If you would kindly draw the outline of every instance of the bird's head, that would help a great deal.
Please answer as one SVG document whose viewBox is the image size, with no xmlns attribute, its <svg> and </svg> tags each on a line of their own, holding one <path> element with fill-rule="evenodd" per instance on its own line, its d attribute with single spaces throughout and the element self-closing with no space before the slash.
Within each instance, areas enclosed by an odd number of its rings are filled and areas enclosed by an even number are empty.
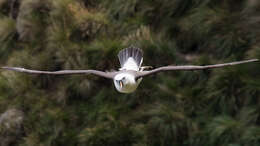
<svg viewBox="0 0 260 146">
<path fill-rule="evenodd" d="M 115 85 L 116 85 L 121 88 L 123 88 L 123 87 L 128 85 L 130 82 L 131 81 L 131 77 L 127 76 L 129 75 L 120 74 L 116 76 L 115 75 L 114 81 Z"/>
<path fill-rule="evenodd" d="M 119 74 L 115 76 L 114 80 L 114 84 L 116 88 L 119 92 L 123 92 L 124 93 L 132 91 L 136 85 L 135 77 L 134 76 L 130 74 L 126 74 L 122 73 L 123 74 Z"/>
</svg>

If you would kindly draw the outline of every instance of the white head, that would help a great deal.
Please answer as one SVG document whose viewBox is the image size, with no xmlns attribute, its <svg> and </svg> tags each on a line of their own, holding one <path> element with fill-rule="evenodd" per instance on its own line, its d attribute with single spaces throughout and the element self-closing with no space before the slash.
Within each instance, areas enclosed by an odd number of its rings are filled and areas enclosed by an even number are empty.
<svg viewBox="0 0 260 146">
<path fill-rule="evenodd" d="M 141 80 L 136 81 L 135 78 L 135 76 L 131 74 L 127 73 L 119 73 L 121 74 L 117 74 L 114 78 L 114 84 L 117 90 L 122 93 L 130 93 L 135 91 L 139 84 Z"/>
</svg>

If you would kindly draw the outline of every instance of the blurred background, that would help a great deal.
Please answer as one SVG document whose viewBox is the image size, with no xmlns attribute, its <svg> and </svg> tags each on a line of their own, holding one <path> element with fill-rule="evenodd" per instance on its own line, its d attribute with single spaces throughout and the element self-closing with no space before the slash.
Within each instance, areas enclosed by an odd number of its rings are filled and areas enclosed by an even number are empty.
<svg viewBox="0 0 260 146">
<path fill-rule="evenodd" d="M 212 70 L 198 71 L 181 71 L 162 73 L 157 75 L 144 78 L 138 89 L 132 94 L 121 94 L 116 91 L 111 80 L 89 75 L 54 76 L 46 75 L 33 75 L 1 70 L 0 75 L 0 146 L 132 146 L 260 146 L 260 63 L 247 64 Z M 119 68 L 117 53 L 122 49 L 133 45 L 144 50 L 144 65 L 151 65 L 157 67 L 168 65 L 201 65 L 222 63 L 255 58 L 260 58 L 260 0 L 133 0 L 129 1 L 119 0 L 0 0 L 0 66 L 15 66 L 33 69 L 53 71 L 67 69 L 95 69 L 104 71 L 115 70 Z"/>
</svg>

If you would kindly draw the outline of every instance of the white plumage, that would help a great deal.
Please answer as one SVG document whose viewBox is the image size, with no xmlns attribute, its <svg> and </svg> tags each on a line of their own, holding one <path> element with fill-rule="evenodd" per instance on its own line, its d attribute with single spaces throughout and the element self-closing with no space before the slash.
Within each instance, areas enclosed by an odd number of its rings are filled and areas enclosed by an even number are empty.
<svg viewBox="0 0 260 146">
<path fill-rule="evenodd" d="M 143 59 L 142 53 L 141 49 L 132 47 L 131 47 L 121 50 L 118 55 L 121 66 L 122 67 L 118 70 L 133 71 L 140 71 L 141 66 Z M 142 79 L 143 78 L 136 79 L 135 75 L 130 72 L 121 72 L 123 73 L 118 73 L 114 78 L 114 84 L 117 90 L 118 91 L 122 93 L 129 93 L 134 92 L 140 83 Z"/>
<path fill-rule="evenodd" d="M 140 65 L 139 67 L 133 57 L 129 57 L 127 61 L 125 63 L 122 68 L 118 69 L 121 70 L 130 70 L 139 71 Z"/>
<path fill-rule="evenodd" d="M 142 79 L 143 78 L 139 78 L 137 81 L 134 75 L 129 72 L 130 73 L 125 72 L 117 74 L 114 78 L 114 84 L 117 90 L 118 91 L 122 93 L 129 93 L 134 92 L 140 83 Z M 127 70 L 140 71 L 140 68 L 142 64 L 143 59 L 141 52 L 135 48 L 126 48 L 123 53 L 119 54 L 127 56 L 128 58 L 123 57 L 126 60 L 122 61 L 121 59 L 122 65 L 121 63 L 122 67 L 118 70 Z M 141 54 L 140 56 L 136 55 L 136 53 L 137 53 Z M 142 58 L 137 58 L 137 56 L 140 57 Z M 138 61 L 139 59 L 139 63 L 138 65 Z M 119 58 L 120 60 L 120 57 Z"/>
</svg>

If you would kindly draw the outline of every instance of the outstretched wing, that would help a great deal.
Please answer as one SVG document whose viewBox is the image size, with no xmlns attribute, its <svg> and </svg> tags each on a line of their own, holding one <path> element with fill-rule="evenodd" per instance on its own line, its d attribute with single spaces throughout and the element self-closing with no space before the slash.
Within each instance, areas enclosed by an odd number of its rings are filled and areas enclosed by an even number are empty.
<svg viewBox="0 0 260 146">
<path fill-rule="evenodd" d="M 42 74 L 59 75 L 63 75 L 80 74 L 91 74 L 99 76 L 110 79 L 114 79 L 113 78 L 116 74 L 116 72 L 104 72 L 96 70 L 68 70 L 52 71 L 47 71 L 33 70 L 17 67 L 2 67 L 0 68 L 14 71 L 27 73 L 34 74 Z"/>
<path fill-rule="evenodd" d="M 161 67 L 148 71 L 146 71 L 138 72 L 136 76 L 138 78 L 146 76 L 157 73 L 164 71 L 169 71 L 182 70 L 186 71 L 195 70 L 202 70 L 207 69 L 218 68 L 227 66 L 231 66 L 241 64 L 253 62 L 256 62 L 260 60 L 257 59 L 250 59 L 252 60 L 248 60 L 233 62 L 221 64 L 210 65 L 202 66 L 186 65 L 188 66 L 165 66 Z"/>
</svg>

